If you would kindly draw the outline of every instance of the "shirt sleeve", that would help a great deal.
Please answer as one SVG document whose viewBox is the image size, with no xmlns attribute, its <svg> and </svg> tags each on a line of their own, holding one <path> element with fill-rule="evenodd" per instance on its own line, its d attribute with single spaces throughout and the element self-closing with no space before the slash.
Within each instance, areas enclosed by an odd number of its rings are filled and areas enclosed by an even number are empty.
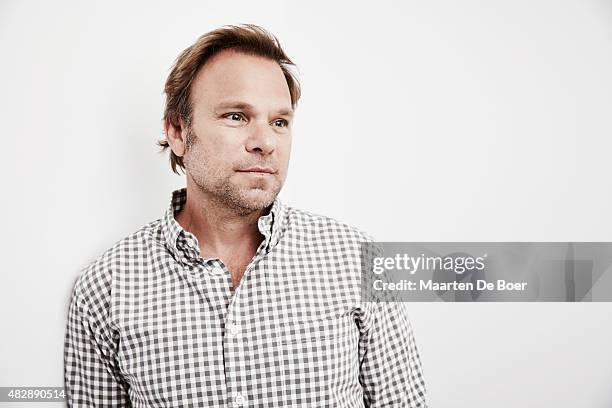
<svg viewBox="0 0 612 408">
<path fill-rule="evenodd" d="M 128 387 L 118 371 L 116 364 L 116 354 L 106 333 L 106 329 L 93 314 L 79 291 L 79 280 L 72 291 L 68 315 L 64 346 L 64 385 L 66 393 L 67 407 L 132 407 L 127 392 Z"/>
<path fill-rule="evenodd" d="M 364 402 L 366 407 L 395 407 L 426 408 L 426 392 L 419 355 L 414 338 L 412 328 L 402 303 L 382 302 L 374 304 L 374 310 L 369 327 L 366 331 L 360 364 L 360 378 L 364 391 Z"/>
</svg>

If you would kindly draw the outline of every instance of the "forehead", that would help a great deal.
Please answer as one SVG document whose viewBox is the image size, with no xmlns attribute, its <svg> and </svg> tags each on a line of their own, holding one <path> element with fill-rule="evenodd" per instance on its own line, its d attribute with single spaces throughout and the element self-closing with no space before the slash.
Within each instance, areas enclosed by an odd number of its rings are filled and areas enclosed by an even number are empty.
<svg viewBox="0 0 612 408">
<path fill-rule="evenodd" d="M 291 108 L 291 97 L 285 77 L 279 65 L 274 61 L 258 56 L 248 55 L 241 52 L 230 50 L 224 50 L 214 56 L 201 67 L 196 76 L 192 85 L 192 103 L 195 110 L 199 106 L 206 106 L 210 107 L 225 100 L 239 100 L 257 106 L 279 108 Z"/>
</svg>

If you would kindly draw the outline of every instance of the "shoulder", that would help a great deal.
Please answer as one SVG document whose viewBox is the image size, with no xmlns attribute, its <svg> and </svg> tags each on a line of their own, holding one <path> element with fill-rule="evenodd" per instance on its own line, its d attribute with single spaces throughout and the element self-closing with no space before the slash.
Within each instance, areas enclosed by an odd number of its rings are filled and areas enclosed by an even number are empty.
<svg viewBox="0 0 612 408">
<path fill-rule="evenodd" d="M 74 283 L 72 296 L 80 298 L 82 302 L 87 304 L 88 309 L 97 310 L 109 307 L 113 283 L 115 275 L 124 271 L 147 257 L 148 248 L 158 244 L 161 238 L 160 218 L 147 224 L 116 242 L 109 248 L 87 264 L 81 269 Z"/>
<path fill-rule="evenodd" d="M 335 237 L 358 242 L 371 242 L 375 240 L 370 234 L 358 227 L 351 225 L 332 217 L 297 208 L 290 206 L 286 206 L 287 210 L 287 220 L 290 228 L 312 233 L 322 237 Z"/>
</svg>

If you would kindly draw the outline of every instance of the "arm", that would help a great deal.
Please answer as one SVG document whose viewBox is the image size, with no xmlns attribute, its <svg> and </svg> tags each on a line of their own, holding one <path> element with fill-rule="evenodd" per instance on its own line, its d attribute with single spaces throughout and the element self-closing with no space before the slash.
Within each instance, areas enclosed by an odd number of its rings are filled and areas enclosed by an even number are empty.
<svg viewBox="0 0 612 408">
<path fill-rule="evenodd" d="M 364 402 L 366 407 L 395 407 L 426 408 L 425 393 L 426 393 L 418 351 L 414 339 L 411 326 L 402 303 L 383 302 L 374 304 L 370 323 L 363 336 L 360 351 L 360 378 L 364 391 Z"/>
<path fill-rule="evenodd" d="M 82 297 L 78 282 L 74 288 L 69 308 L 64 347 L 64 382 L 67 405 L 71 407 L 132 407 L 127 392 L 128 387 L 120 375 L 116 365 L 116 355 L 106 334 L 104 325 L 99 325 Z"/>
</svg>

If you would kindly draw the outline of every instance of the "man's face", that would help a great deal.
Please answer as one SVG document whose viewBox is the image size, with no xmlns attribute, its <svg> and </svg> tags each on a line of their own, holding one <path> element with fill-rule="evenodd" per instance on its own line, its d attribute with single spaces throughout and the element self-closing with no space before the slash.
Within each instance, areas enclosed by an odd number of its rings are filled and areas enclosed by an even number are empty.
<svg viewBox="0 0 612 408">
<path fill-rule="evenodd" d="M 273 61 L 232 51 L 222 51 L 207 62 L 197 74 L 192 85 L 192 126 L 187 131 L 186 148 L 183 160 L 187 175 L 200 190 L 219 202 L 245 214 L 268 207 L 280 191 L 286 177 L 291 145 L 291 135 L 292 109 L 290 93 L 285 77 L 277 63 Z"/>
</svg>

